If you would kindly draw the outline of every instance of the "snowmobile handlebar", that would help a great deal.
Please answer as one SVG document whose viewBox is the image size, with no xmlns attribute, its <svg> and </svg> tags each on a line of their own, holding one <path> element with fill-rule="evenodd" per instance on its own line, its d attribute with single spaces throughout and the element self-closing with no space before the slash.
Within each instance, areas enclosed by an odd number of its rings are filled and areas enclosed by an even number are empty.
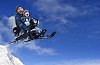
<svg viewBox="0 0 100 65">
<path fill-rule="evenodd" d="M 31 18 L 31 19 L 30 23 L 35 27 L 39 24 L 39 20 L 37 19 Z"/>
</svg>

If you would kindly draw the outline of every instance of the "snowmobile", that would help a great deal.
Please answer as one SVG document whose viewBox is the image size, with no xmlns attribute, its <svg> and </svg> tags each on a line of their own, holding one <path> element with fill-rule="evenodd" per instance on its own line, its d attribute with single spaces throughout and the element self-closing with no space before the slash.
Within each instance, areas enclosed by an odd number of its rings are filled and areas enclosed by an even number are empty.
<svg viewBox="0 0 100 65">
<path fill-rule="evenodd" d="M 15 35 L 15 40 L 10 43 L 13 44 L 20 42 L 18 41 L 28 42 L 33 40 L 42 39 L 48 39 L 53 37 L 56 33 L 57 32 L 52 32 L 51 34 L 47 35 L 45 35 L 45 34 L 47 30 L 45 29 L 41 30 L 40 32 L 36 32 L 37 24 L 38 26 L 39 22 L 37 19 L 32 19 L 33 22 L 31 24 L 33 25 L 31 29 L 32 30 L 28 30 L 24 33 L 21 33 L 19 28 L 17 26 L 15 22 L 15 16 L 11 16 L 9 19 L 10 23 L 10 27 L 12 27 L 13 33 L 17 35 Z"/>
</svg>

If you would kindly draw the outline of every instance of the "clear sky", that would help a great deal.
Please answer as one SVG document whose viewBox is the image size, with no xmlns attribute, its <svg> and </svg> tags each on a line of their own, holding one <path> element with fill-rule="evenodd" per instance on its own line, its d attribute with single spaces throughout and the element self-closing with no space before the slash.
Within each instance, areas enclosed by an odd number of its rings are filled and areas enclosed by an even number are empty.
<svg viewBox="0 0 100 65">
<path fill-rule="evenodd" d="M 7 21 L 3 22 L 5 18 L 3 17 L 9 17 L 15 14 L 16 6 L 20 5 L 25 9 L 29 10 L 31 15 L 31 17 L 39 19 L 40 21 L 39 27 L 44 28 L 45 28 L 49 31 L 47 33 L 49 34 L 50 32 L 57 31 L 57 32 L 56 36 L 51 39 L 39 40 L 33 41 L 28 44 L 23 44 L 25 45 L 20 46 L 20 49 L 16 50 L 16 53 L 13 52 L 14 55 L 20 58 L 25 65 L 69 65 L 67 64 L 71 65 L 71 61 L 73 65 L 76 63 L 76 65 L 80 65 L 86 63 L 92 65 L 89 61 L 94 62 L 94 65 L 99 65 L 100 63 L 100 0 L 2 0 L 0 3 L 0 27 L 5 25 L 6 24 L 7 24 Z M 5 29 L 0 28 L 0 42 L 6 42 L 11 41 L 10 36 L 11 33 L 6 33 L 9 32 L 8 28 L 6 32 L 4 31 Z M 4 24 L 4 25 L 1 25 L 1 23 Z M 7 35 L 2 35 L 2 34 L 6 34 Z M 3 28 L 5 28 L 4 26 Z M 32 44 L 33 42 L 33 46 Z M 19 48 L 18 46 L 17 48 Z"/>
</svg>

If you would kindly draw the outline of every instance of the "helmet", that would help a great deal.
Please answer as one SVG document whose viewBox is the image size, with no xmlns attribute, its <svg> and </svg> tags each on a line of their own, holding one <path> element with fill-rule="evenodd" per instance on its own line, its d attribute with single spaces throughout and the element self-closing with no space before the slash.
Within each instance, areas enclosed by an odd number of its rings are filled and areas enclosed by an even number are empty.
<svg viewBox="0 0 100 65">
<path fill-rule="evenodd" d="M 23 14 L 25 14 L 26 12 L 30 12 L 28 10 L 24 10 Z"/>
</svg>

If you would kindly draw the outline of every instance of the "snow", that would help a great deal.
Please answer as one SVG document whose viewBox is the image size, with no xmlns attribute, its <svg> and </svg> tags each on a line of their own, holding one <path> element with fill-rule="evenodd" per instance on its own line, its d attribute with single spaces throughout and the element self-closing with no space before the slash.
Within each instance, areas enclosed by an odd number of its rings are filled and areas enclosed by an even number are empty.
<svg viewBox="0 0 100 65">
<path fill-rule="evenodd" d="M 9 50 L 8 50 L 6 46 L 0 45 L 0 65 L 24 65 L 19 59 L 12 55 L 11 54 Z"/>
</svg>

